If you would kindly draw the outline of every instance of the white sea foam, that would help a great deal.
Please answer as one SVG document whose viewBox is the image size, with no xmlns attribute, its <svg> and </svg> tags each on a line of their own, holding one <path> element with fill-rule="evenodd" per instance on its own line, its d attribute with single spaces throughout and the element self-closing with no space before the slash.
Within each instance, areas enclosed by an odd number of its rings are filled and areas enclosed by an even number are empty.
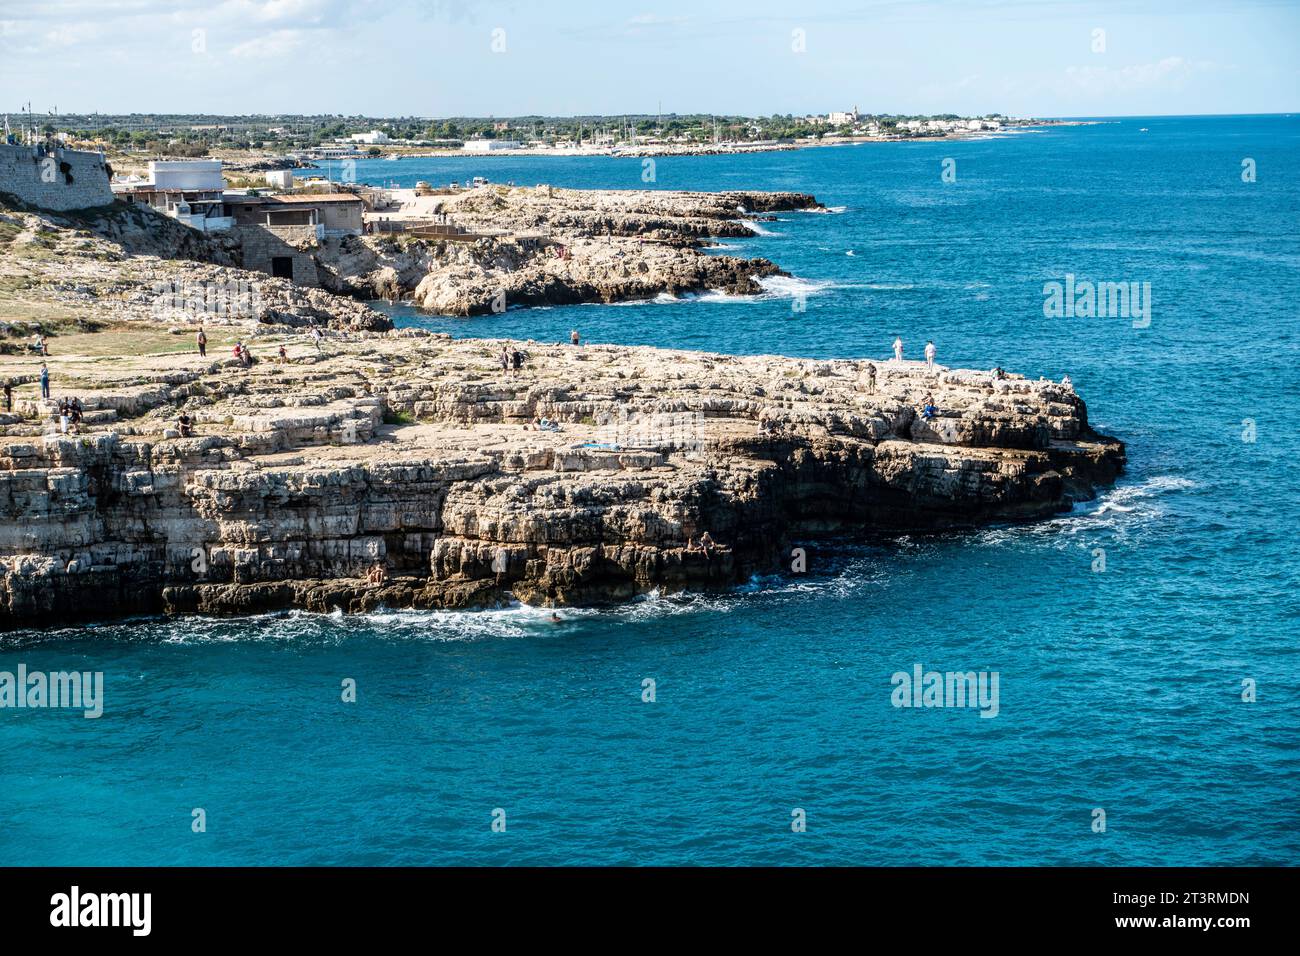
<svg viewBox="0 0 1300 956">
<path fill-rule="evenodd" d="M 1171 476 L 1156 476 L 1134 484 L 1121 484 L 1102 493 L 1092 501 L 1078 504 L 1069 512 L 1048 520 L 1031 524 L 987 529 L 976 536 L 984 544 L 998 545 L 1037 538 L 1052 539 L 1062 548 L 1086 545 L 1103 537 L 1120 541 L 1145 533 L 1167 514 L 1169 509 L 1166 500 L 1170 496 L 1196 487 L 1195 483 L 1187 479 Z"/>
<path fill-rule="evenodd" d="M 650 592 L 615 608 L 540 608 L 516 602 L 488 609 L 447 611 L 385 610 L 349 616 L 337 608 L 326 614 L 296 610 L 230 619 L 195 616 L 135 620 L 130 627 L 131 639 L 181 645 L 256 642 L 339 644 L 358 637 L 380 637 L 387 640 L 445 642 L 562 636 L 574 625 L 634 623 L 684 615 L 727 613 L 739 607 L 761 607 L 767 602 L 849 600 L 886 585 L 900 568 L 889 556 L 905 559 L 932 546 L 931 538 L 899 535 L 881 548 L 849 545 L 827 555 L 832 571 L 820 576 L 757 576 L 727 592 Z M 1098 542 L 1119 541 L 1146 532 L 1168 514 L 1169 500 L 1198 487 L 1192 480 L 1173 476 L 1157 476 L 1111 488 L 1092 502 L 1082 503 L 1069 513 L 1037 523 L 984 529 L 970 536 L 971 546 L 1048 546 L 1060 549 L 1087 548 Z M 38 639 L 53 641 L 69 635 L 84 636 L 85 628 L 43 632 Z M 117 634 L 121 622 L 91 626 Z M 35 640 L 37 635 L 18 635 L 18 641 Z"/>
<path fill-rule="evenodd" d="M 763 298 L 793 298 L 799 296 L 807 297 L 817 295 L 838 286 L 828 280 L 812 280 L 794 276 L 769 276 L 758 279 L 759 284 L 764 290 Z"/>
</svg>

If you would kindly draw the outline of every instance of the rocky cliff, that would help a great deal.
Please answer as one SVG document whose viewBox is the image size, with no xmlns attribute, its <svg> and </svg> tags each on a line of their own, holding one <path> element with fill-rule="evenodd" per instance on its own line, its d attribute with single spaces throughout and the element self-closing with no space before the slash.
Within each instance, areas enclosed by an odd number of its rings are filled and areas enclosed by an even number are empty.
<svg viewBox="0 0 1300 956">
<path fill-rule="evenodd" d="M 782 273 L 771 261 L 705 253 L 699 250 L 719 238 L 754 237 L 753 221 L 773 211 L 822 208 L 812 196 L 799 193 L 570 190 L 542 187 L 481 187 L 438 199 L 427 206 L 429 214 L 479 237 L 471 240 L 378 235 L 325 241 L 317 255 L 326 287 L 360 297 L 409 298 L 425 308 L 444 314 L 473 315 L 522 306 L 609 302 L 718 290 L 735 294 L 757 294 L 760 278 Z"/>
<path fill-rule="evenodd" d="M 289 364 L 214 362 L 188 357 L 53 360 L 57 394 L 78 394 L 88 409 L 81 435 L 59 435 L 32 385 L 20 385 L 15 413 L 0 419 L 0 626 L 34 625 L 136 612 L 246 612 L 293 606 L 316 610 L 485 605 L 513 595 L 529 603 L 561 605 L 620 601 L 651 589 L 721 588 L 789 565 L 791 542 L 823 535 L 903 528 L 928 529 L 1040 518 L 1090 496 L 1124 467 L 1123 445 L 1090 430 L 1084 402 L 1066 385 L 909 363 L 822 362 L 604 346 L 522 345 L 528 360 L 518 375 L 501 371 L 500 343 L 391 332 L 332 342 L 322 351 L 295 343 Z M 178 438 L 174 420 L 182 409 L 195 421 L 196 437 Z M 926 422 L 917 407 L 931 393 L 940 414 Z M 371 585 L 364 576 L 379 563 L 389 580 Z"/>
</svg>

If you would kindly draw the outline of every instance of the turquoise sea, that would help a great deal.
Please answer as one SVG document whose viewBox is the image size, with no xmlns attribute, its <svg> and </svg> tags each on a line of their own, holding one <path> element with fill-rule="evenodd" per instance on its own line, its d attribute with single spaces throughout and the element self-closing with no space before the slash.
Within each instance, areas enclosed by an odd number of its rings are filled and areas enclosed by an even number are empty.
<svg viewBox="0 0 1300 956">
<path fill-rule="evenodd" d="M 653 597 L 619 610 L 567 612 L 557 625 L 541 610 L 137 621 L 0 637 L 0 669 L 103 671 L 105 713 L 0 710 L 0 864 L 1300 864 L 1300 607 L 1295 536 L 1299 508 L 1300 117 L 1128 118 L 977 141 L 864 145 L 751 155 L 657 159 L 655 188 L 808 190 L 833 211 L 781 214 L 755 239 L 725 243 L 736 254 L 769 257 L 793 275 L 759 296 L 529 310 L 471 319 L 429 317 L 398 307 L 399 321 L 464 335 L 562 340 L 576 326 L 588 341 L 666 345 L 742 353 L 884 357 L 896 333 L 912 358 L 933 338 L 941 362 L 1074 379 L 1098 428 L 1128 441 L 1130 471 L 1098 501 L 1049 522 L 960 534 L 810 545 L 807 576 L 758 580 L 727 595 Z M 360 179 L 408 184 L 472 178 L 579 187 L 642 188 L 640 159 L 489 158 L 360 163 Z M 1000 712 L 892 707 L 892 673 L 927 669 L 999 672 Z M 1043 285 L 1066 278 L 1151 283 L 1152 319 L 1045 317 Z M 344 679 L 357 681 L 357 702 L 340 701 Z M 191 832 L 193 809 L 206 811 L 206 833 Z M 941 180 L 945 159 L 955 160 L 956 182 Z M 1257 181 L 1243 182 L 1243 159 L 1253 159 Z"/>
</svg>

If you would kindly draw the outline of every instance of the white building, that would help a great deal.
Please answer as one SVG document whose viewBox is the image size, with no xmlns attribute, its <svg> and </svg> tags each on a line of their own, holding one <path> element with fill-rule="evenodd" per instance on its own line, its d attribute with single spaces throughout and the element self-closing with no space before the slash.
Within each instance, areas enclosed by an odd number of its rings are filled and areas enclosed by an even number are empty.
<svg viewBox="0 0 1300 956">
<path fill-rule="evenodd" d="M 290 169 L 283 170 L 272 170 L 264 173 L 264 178 L 268 186 L 281 189 L 292 189 L 294 182 L 294 172 Z"/>
<path fill-rule="evenodd" d="M 859 115 L 856 105 L 851 111 L 847 112 L 834 111 L 828 114 L 828 120 L 829 124 L 834 126 L 851 125 L 858 121 Z"/>
<path fill-rule="evenodd" d="M 161 192 L 172 191 L 220 191 L 224 189 L 224 183 L 222 175 L 222 164 L 220 160 L 186 160 L 184 161 L 150 161 L 149 166 L 149 178 L 155 189 Z"/>
<path fill-rule="evenodd" d="M 127 202 L 146 205 L 194 229 L 205 232 L 227 231 L 234 222 L 223 202 L 224 186 L 221 161 L 217 160 L 186 160 L 182 161 L 150 161 L 148 181 L 130 181 L 113 185 L 114 193 Z"/>
<path fill-rule="evenodd" d="M 469 139 L 464 142 L 464 150 L 470 152 L 484 153 L 493 151 L 521 149 L 522 145 L 519 141 L 498 139 Z"/>
<path fill-rule="evenodd" d="M 388 135 L 381 131 L 377 130 L 373 130 L 367 133 L 352 134 L 350 138 L 352 142 L 370 145 L 386 144 L 390 141 Z"/>
</svg>

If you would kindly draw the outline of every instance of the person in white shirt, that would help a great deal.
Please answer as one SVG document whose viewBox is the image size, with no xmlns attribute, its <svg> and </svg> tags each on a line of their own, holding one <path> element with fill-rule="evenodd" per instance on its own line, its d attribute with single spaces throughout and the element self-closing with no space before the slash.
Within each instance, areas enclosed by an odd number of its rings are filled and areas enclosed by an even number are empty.
<svg viewBox="0 0 1300 956">
<path fill-rule="evenodd" d="M 928 368 L 933 370 L 935 358 L 937 353 L 933 341 L 927 341 L 924 353 Z"/>
<path fill-rule="evenodd" d="M 903 361 L 903 342 L 900 337 L 897 336 L 893 344 L 894 357 L 896 361 Z"/>
</svg>

